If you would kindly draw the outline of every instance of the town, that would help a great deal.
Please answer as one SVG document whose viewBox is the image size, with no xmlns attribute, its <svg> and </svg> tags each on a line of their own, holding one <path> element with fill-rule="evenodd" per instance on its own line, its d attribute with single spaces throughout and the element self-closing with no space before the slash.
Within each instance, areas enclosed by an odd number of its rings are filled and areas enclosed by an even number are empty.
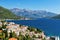
<svg viewBox="0 0 60 40">
<path fill-rule="evenodd" d="M 39 29 L 27 26 L 18 24 L 13 23 L 15 22 L 10 22 L 0 21 L 0 40 L 59 40 L 59 37 L 47 37 L 42 30 L 39 30 Z"/>
<path fill-rule="evenodd" d="M 41 40 L 45 39 L 45 35 L 44 35 L 43 31 L 33 28 L 23 25 L 16 24 L 13 22 L 7 22 L 1 21 L 0 24 L 0 40 Z"/>
</svg>

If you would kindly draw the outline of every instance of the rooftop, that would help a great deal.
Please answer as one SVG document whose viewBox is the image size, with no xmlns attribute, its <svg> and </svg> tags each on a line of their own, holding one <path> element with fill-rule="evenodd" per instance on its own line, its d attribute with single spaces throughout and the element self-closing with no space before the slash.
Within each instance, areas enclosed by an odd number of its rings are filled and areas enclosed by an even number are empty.
<svg viewBox="0 0 60 40">
<path fill-rule="evenodd" d="M 17 40 L 17 38 L 9 38 L 9 40 Z"/>
</svg>

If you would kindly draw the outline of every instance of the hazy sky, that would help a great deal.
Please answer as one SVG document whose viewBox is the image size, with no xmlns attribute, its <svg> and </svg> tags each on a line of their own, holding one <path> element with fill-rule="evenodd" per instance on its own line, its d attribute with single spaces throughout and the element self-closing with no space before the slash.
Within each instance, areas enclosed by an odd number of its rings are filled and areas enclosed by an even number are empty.
<svg viewBox="0 0 60 40">
<path fill-rule="evenodd" d="M 3 7 L 11 9 L 12 8 L 16 8 L 25 9 L 38 10 L 45 10 L 50 12 L 54 12 L 55 13 L 60 14 L 60 0 L 0 0 L 0 6 L 4 6 Z"/>
</svg>

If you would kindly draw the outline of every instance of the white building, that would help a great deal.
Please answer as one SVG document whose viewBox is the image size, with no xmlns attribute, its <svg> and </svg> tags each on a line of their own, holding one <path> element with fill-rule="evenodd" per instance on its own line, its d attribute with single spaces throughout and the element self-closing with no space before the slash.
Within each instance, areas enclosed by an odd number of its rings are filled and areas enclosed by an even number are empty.
<svg viewBox="0 0 60 40">
<path fill-rule="evenodd" d="M 59 36 L 53 36 L 49 37 L 50 36 L 46 37 L 46 40 L 60 40 Z"/>
</svg>

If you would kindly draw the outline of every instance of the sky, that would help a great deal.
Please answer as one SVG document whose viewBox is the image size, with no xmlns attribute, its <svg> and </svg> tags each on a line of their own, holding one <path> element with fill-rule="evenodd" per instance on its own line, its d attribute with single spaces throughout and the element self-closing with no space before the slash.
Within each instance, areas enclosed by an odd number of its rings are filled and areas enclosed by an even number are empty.
<svg viewBox="0 0 60 40">
<path fill-rule="evenodd" d="M 0 6 L 2 6 L 9 9 L 16 8 L 24 9 L 37 10 L 41 10 L 51 12 L 58 14 L 60 14 L 60 0 L 0 0 Z"/>
</svg>

